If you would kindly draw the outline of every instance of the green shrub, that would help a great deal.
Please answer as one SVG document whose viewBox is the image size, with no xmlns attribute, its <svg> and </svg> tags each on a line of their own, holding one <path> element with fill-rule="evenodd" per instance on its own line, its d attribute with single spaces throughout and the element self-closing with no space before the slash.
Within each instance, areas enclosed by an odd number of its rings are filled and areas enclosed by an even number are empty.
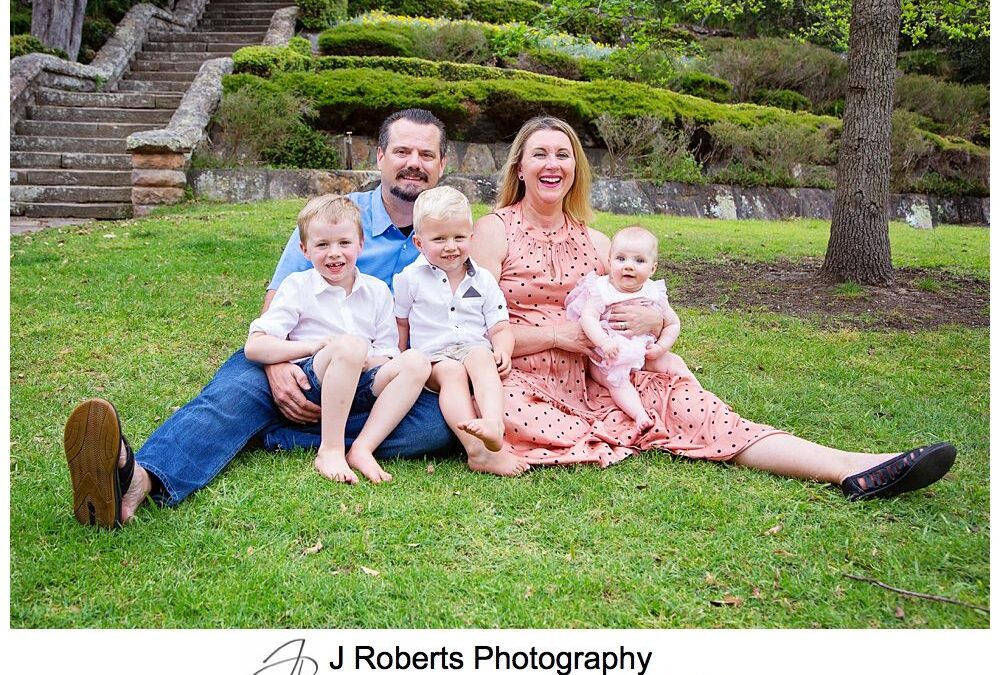
<svg viewBox="0 0 1000 675">
<path fill-rule="evenodd" d="M 356 15 L 371 11 L 381 10 L 389 14 L 417 17 L 437 17 L 455 19 L 463 17 L 466 12 L 466 3 L 462 0 L 350 0 L 351 13 Z"/>
<path fill-rule="evenodd" d="M 810 128 L 795 123 L 791 118 L 754 126 L 741 126 L 728 121 L 721 121 L 709 125 L 707 130 L 712 140 L 711 163 L 723 167 L 717 176 L 720 181 L 740 185 L 770 185 L 782 187 L 792 187 L 800 184 L 804 167 L 820 164 L 831 164 L 834 160 L 834 149 L 827 135 L 827 130 L 822 128 Z"/>
<path fill-rule="evenodd" d="M 83 22 L 82 29 L 79 61 L 83 63 L 89 63 L 110 37 L 114 34 L 116 25 L 106 18 L 97 18 L 85 17 Z"/>
<path fill-rule="evenodd" d="M 31 25 L 31 15 L 32 13 L 31 6 L 22 4 L 16 0 L 10 0 L 10 35 L 16 35 L 30 33 Z"/>
<path fill-rule="evenodd" d="M 327 136 L 304 123 L 298 123 L 292 130 L 288 137 L 276 147 L 265 149 L 261 154 L 261 159 L 272 166 L 280 168 L 319 169 L 336 169 L 342 166 L 340 153 L 331 145 Z"/>
<path fill-rule="evenodd" d="M 614 78 L 616 68 L 606 60 L 593 59 L 582 57 L 576 60 L 577 66 L 580 72 L 580 79 L 588 81 L 593 81 Z"/>
<path fill-rule="evenodd" d="M 614 69 L 614 78 L 641 83 L 660 88 L 667 88 L 676 75 L 673 57 L 665 51 L 657 49 L 652 49 L 634 43 L 624 48 L 617 49 L 606 59 Z"/>
<path fill-rule="evenodd" d="M 904 189 L 907 192 L 933 195 L 941 197 L 953 197 L 966 196 L 989 197 L 989 187 L 985 182 L 958 177 L 946 177 L 934 171 L 929 171 L 922 176 L 910 182 Z"/>
<path fill-rule="evenodd" d="M 240 85 L 225 92 L 213 120 L 216 131 L 214 135 L 218 140 L 215 153 L 219 159 L 221 165 L 255 164 L 268 153 L 272 154 L 293 140 L 305 118 L 313 116 L 315 112 L 306 99 L 286 90 L 269 86 L 252 86 L 263 81 L 253 75 L 238 75 Z"/>
<path fill-rule="evenodd" d="M 705 50 L 706 66 L 709 72 L 730 82 L 734 101 L 751 101 L 754 93 L 763 89 L 796 91 L 810 100 L 814 109 L 823 109 L 832 102 L 843 97 L 846 91 L 847 66 L 844 58 L 834 52 L 811 44 L 776 38 L 750 39 L 709 38 L 701 42 Z"/>
<path fill-rule="evenodd" d="M 732 95 L 732 86 L 725 80 L 700 71 L 692 70 L 682 74 L 671 83 L 671 89 L 676 91 L 712 101 L 723 103 L 728 102 Z"/>
<path fill-rule="evenodd" d="M 280 72 L 289 72 L 306 69 L 310 64 L 310 59 L 294 49 L 290 46 L 286 47 L 278 46 L 255 46 L 243 47 L 233 54 L 234 72 L 251 74 L 263 77 L 269 77 Z M 308 40 L 303 40 L 308 44 Z"/>
<path fill-rule="evenodd" d="M 342 23 L 321 33 L 319 37 L 319 49 L 321 54 L 336 55 L 372 56 L 376 55 L 409 57 L 416 56 L 414 46 L 414 30 L 408 26 L 386 23 L 372 26 L 349 23 Z"/>
<path fill-rule="evenodd" d="M 476 64 L 481 65 L 490 64 L 495 61 L 487 35 L 482 27 L 472 23 L 455 21 L 433 28 L 421 29 L 413 41 L 414 56 L 434 61 L 445 61 L 466 64 Z"/>
<path fill-rule="evenodd" d="M 907 74 L 929 75 L 939 77 L 948 77 L 950 66 L 943 50 L 923 49 L 900 53 L 897 58 L 897 68 Z"/>
<path fill-rule="evenodd" d="M 515 64 L 518 69 L 573 80 L 581 80 L 581 69 L 576 58 L 552 49 L 534 48 L 520 54 Z"/>
<path fill-rule="evenodd" d="M 541 13 L 543 8 L 541 4 L 532 0 L 465 0 L 466 15 L 470 18 L 479 21 L 495 24 L 503 24 L 513 22 L 531 23 Z"/>
<path fill-rule="evenodd" d="M 299 10 L 297 20 L 302 27 L 312 30 L 323 30 L 337 21 L 347 17 L 348 0 L 295 0 Z"/>
<path fill-rule="evenodd" d="M 28 34 L 22 35 L 12 35 L 10 39 L 10 59 L 32 53 L 36 53 L 47 54 L 61 58 L 66 59 L 68 55 L 63 50 L 50 48 L 46 47 L 42 42 L 32 35 Z"/>
<path fill-rule="evenodd" d="M 446 62 L 438 62 L 414 58 L 372 56 L 368 57 L 342 56 L 325 56 L 312 59 L 311 68 L 314 72 L 345 69 L 376 68 L 411 76 L 431 78 L 447 81 L 463 81 L 505 79 L 540 81 L 560 81 L 551 77 L 520 70 L 506 69 L 469 64 Z"/>
<path fill-rule="evenodd" d="M 312 56 L 312 44 L 308 39 L 301 36 L 293 36 L 288 42 L 287 47 L 294 52 L 308 58 Z"/>
<path fill-rule="evenodd" d="M 981 126 L 989 121 L 989 89 L 982 85 L 966 85 L 951 83 L 925 75 L 902 75 L 896 79 L 896 92 L 895 107 L 922 115 L 940 124 L 934 131 L 943 135 L 955 135 L 970 139 L 978 133 Z"/>
<path fill-rule="evenodd" d="M 810 110 L 811 106 L 810 100 L 804 96 L 794 91 L 783 89 L 777 90 L 765 89 L 756 91 L 752 98 L 755 103 L 766 106 L 777 107 L 792 111 Z"/>
<path fill-rule="evenodd" d="M 892 117 L 892 129 L 890 139 L 890 188 L 895 191 L 902 191 L 910 184 L 914 177 L 924 169 L 933 149 L 933 147 L 919 127 L 920 119 L 916 113 L 900 110 L 895 110 Z"/>
</svg>

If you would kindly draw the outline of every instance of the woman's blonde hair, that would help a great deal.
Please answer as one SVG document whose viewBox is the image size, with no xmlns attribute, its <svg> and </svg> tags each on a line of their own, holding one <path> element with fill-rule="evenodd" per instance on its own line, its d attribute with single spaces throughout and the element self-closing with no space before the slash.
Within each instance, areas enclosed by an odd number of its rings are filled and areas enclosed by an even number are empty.
<svg viewBox="0 0 1000 675">
<path fill-rule="evenodd" d="M 566 122 L 558 118 L 547 116 L 539 116 L 529 120 L 522 126 L 514 140 L 505 163 L 500 173 L 496 209 L 519 203 L 525 196 L 524 182 L 518 179 L 518 171 L 528 138 L 539 130 L 554 130 L 562 132 L 569 138 L 576 165 L 574 181 L 563 202 L 563 210 L 572 221 L 585 224 L 593 220 L 593 212 L 590 205 L 590 191 L 592 180 L 590 165 L 578 136 L 573 128 Z"/>
</svg>

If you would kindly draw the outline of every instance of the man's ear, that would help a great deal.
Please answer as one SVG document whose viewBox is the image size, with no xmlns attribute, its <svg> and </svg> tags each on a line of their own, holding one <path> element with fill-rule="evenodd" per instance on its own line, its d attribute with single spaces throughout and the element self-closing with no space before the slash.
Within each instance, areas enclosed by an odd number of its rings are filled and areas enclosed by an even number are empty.
<svg viewBox="0 0 1000 675">
<path fill-rule="evenodd" d="M 376 166 L 377 170 L 381 171 L 381 164 L 384 157 L 384 153 L 381 147 L 377 147 L 376 152 Z"/>
</svg>

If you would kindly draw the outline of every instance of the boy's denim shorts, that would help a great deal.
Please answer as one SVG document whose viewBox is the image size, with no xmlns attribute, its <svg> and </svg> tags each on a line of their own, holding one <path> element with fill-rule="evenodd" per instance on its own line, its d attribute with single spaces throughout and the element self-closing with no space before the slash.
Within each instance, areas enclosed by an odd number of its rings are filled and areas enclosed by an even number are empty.
<svg viewBox="0 0 1000 675">
<path fill-rule="evenodd" d="M 367 413 L 371 411 L 376 401 L 376 396 L 372 390 L 373 381 L 381 366 L 381 364 L 361 373 L 357 387 L 355 391 L 349 414 Z M 307 399 L 317 405 L 321 405 L 321 383 L 316 374 L 313 367 L 313 356 L 298 364 L 307 376 L 311 389 L 303 392 Z"/>
</svg>

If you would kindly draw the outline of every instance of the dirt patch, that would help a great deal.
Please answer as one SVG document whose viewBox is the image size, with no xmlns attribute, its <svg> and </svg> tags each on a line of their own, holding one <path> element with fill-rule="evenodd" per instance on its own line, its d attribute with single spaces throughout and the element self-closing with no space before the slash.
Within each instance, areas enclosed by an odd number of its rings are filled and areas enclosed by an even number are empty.
<svg viewBox="0 0 1000 675">
<path fill-rule="evenodd" d="M 731 260 L 711 261 L 661 261 L 658 270 L 670 279 L 671 301 L 675 306 L 734 310 L 760 309 L 811 319 L 829 327 L 848 326 L 875 329 L 913 330 L 951 324 L 978 327 L 989 326 L 989 281 L 930 269 L 896 269 L 894 286 L 882 288 L 826 284 L 819 279 L 820 259 L 809 258 L 793 262 L 782 260 L 764 263 Z"/>
</svg>

